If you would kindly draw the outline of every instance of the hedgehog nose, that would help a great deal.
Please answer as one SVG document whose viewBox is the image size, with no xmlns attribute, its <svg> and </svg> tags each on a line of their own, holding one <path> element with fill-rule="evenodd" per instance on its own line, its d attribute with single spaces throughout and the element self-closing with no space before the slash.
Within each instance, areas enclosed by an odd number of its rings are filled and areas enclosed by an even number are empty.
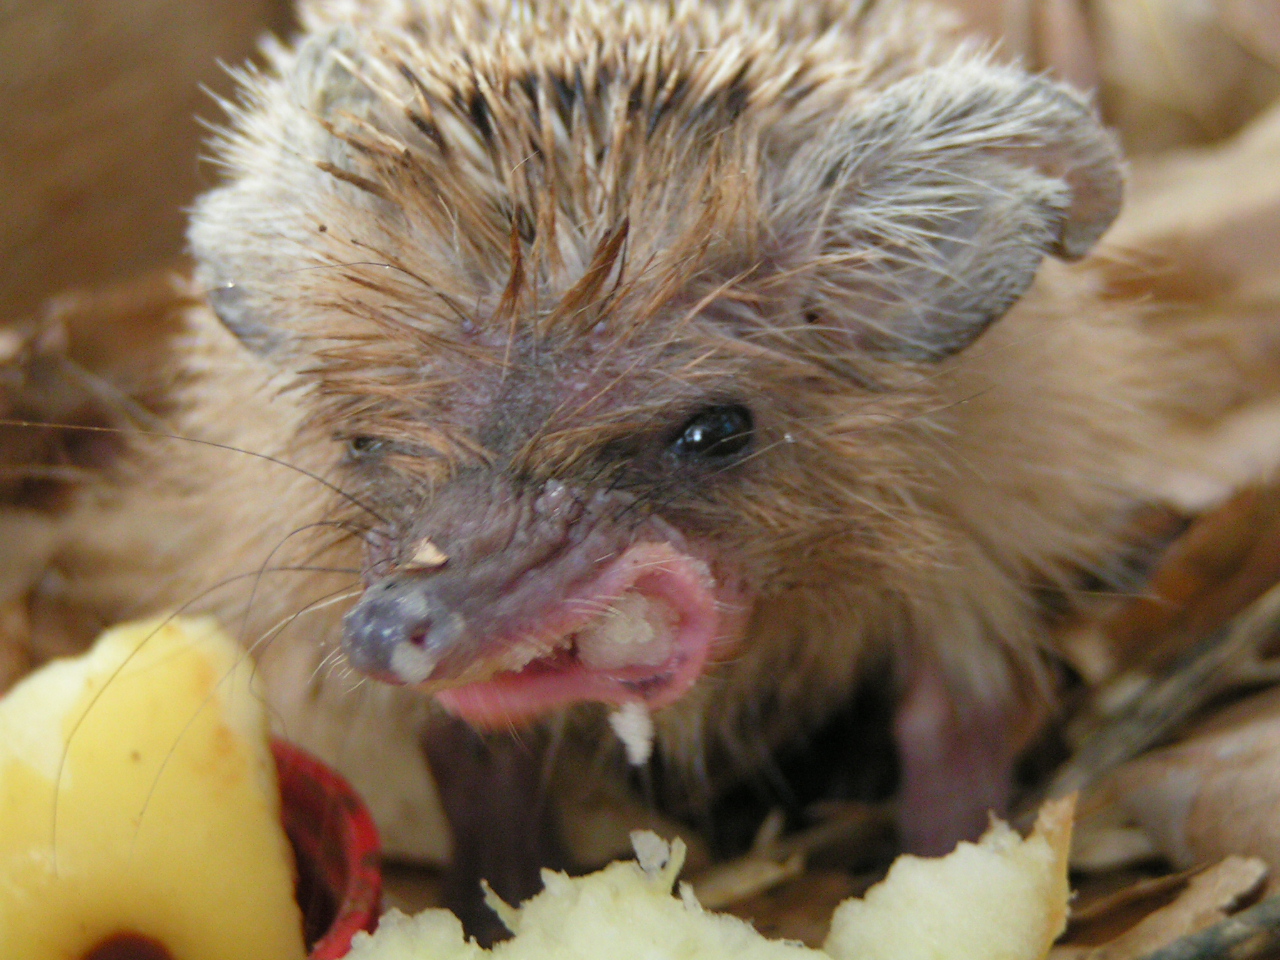
<svg viewBox="0 0 1280 960">
<path fill-rule="evenodd" d="M 387 577 L 369 586 L 360 600 L 344 619 L 343 647 L 348 660 L 358 670 L 388 682 L 414 684 L 426 681 L 446 654 L 455 649 L 463 633 L 464 624 L 460 614 L 446 606 L 435 593 L 429 577 L 418 574 L 400 574 Z"/>
</svg>

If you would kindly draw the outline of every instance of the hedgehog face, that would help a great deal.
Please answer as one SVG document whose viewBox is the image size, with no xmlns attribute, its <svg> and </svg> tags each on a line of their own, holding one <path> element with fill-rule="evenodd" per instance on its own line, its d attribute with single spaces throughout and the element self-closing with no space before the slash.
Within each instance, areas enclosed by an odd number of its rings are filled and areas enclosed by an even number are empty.
<svg viewBox="0 0 1280 960">
<path fill-rule="evenodd" d="M 413 411 L 354 417 L 342 485 L 379 514 L 366 565 L 367 593 L 347 618 L 347 654 L 356 666 L 385 680 L 420 684 L 474 723 L 503 723 L 575 701 L 638 702 L 657 708 L 677 700 L 706 671 L 738 656 L 757 597 L 816 579 L 804 558 L 832 548 L 870 568 L 886 527 L 880 491 L 900 496 L 910 472 L 892 460 L 897 446 L 875 441 L 904 407 L 897 392 L 879 400 L 864 388 L 865 404 L 855 411 L 808 396 L 838 375 L 760 346 L 743 352 L 742 316 L 715 302 L 681 315 L 681 334 L 615 338 L 608 329 L 615 313 L 572 343 L 496 341 L 476 357 L 432 366 L 434 377 L 447 377 L 453 388 Z M 856 477 L 828 465 L 852 460 L 833 444 L 863 446 Z"/>
<path fill-rule="evenodd" d="M 876 582 L 883 590 L 929 550 L 930 522 L 914 506 L 933 364 L 969 344 L 1024 292 L 1044 255 L 1081 256 L 1114 215 L 1120 191 L 1115 148 L 1079 99 L 1058 86 L 955 53 L 907 7 L 869 14 L 834 5 L 822 25 L 799 5 L 545 4 L 452 16 L 425 3 L 384 22 L 328 25 L 313 11 L 310 36 L 251 82 L 221 147 L 232 179 L 200 202 L 190 236 L 216 311 L 233 333 L 292 373 L 314 403 L 314 419 L 348 442 L 344 482 L 378 517 L 368 535 L 365 595 L 346 619 L 346 653 L 357 666 L 392 682 L 420 684 L 471 721 L 498 724 L 580 700 L 665 706 L 683 697 L 707 670 L 734 669 L 770 596 Z"/>
</svg>

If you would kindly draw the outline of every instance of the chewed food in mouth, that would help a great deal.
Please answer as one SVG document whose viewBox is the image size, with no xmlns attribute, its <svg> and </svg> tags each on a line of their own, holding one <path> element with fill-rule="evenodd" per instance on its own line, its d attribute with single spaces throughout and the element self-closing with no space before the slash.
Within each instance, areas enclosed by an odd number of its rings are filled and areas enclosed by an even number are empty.
<svg viewBox="0 0 1280 960">
<path fill-rule="evenodd" d="M 435 696 L 447 709 L 476 726 L 491 726 L 528 718 L 575 702 L 638 703 L 655 710 L 683 696 L 702 672 L 717 642 L 725 638 L 721 594 L 705 563 L 662 544 L 640 544 L 627 549 L 596 581 L 557 604 L 560 609 L 549 613 L 548 620 L 561 628 L 552 634 L 542 631 L 512 645 L 496 659 L 498 669 L 483 679 L 438 690 Z"/>
<path fill-rule="evenodd" d="M 604 670 L 641 666 L 660 666 L 670 658 L 673 645 L 673 633 L 677 620 L 675 612 L 659 598 L 652 598 L 633 590 L 626 593 L 614 604 L 574 635 L 574 651 L 579 661 L 588 668 Z"/>
<path fill-rule="evenodd" d="M 551 480 L 527 492 L 488 485 L 437 495 L 437 512 L 452 504 L 452 523 L 392 536 L 393 547 L 371 557 L 369 569 L 380 572 L 345 619 L 344 651 L 354 667 L 381 680 L 414 686 L 436 697 L 445 708 L 476 727 L 505 726 L 581 701 L 659 709 L 683 696 L 707 666 L 740 640 L 746 606 L 735 570 L 709 545 L 692 542 L 673 526 L 652 515 L 626 525 L 617 522 L 632 502 L 614 494 L 581 495 Z M 430 544 L 430 564 L 420 563 L 424 542 Z"/>
</svg>

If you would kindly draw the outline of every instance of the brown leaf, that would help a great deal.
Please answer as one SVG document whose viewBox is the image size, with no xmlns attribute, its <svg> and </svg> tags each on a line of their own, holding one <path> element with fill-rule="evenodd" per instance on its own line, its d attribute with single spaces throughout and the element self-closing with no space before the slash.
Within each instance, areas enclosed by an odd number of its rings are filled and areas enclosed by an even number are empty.
<svg viewBox="0 0 1280 960">
<path fill-rule="evenodd" d="M 64 294 L 49 301 L 37 318 L 7 327 L 0 364 L 0 420 L 67 425 L 67 429 L 35 427 L 18 423 L 0 423 L 0 503 L 50 511 L 62 505 L 68 488 L 110 464 L 124 441 L 110 428 L 137 425 L 135 421 L 165 414 L 175 359 L 174 339 L 185 330 L 185 310 L 198 301 L 195 288 L 188 280 L 169 270 L 159 270 L 112 287 Z"/>
<path fill-rule="evenodd" d="M 847 866 L 850 862 L 860 863 L 873 851 L 883 848 L 885 839 L 892 829 L 891 815 L 887 806 L 847 802 L 827 805 L 825 819 L 816 825 L 789 835 L 782 835 L 782 811 L 776 811 L 764 821 L 749 852 L 744 856 L 712 866 L 695 876 L 692 881 L 700 903 L 711 909 L 721 909 L 755 898 L 802 874 L 809 859 L 823 856 Z M 1050 817 L 1050 827 L 1060 832 L 1062 824 Z M 1059 833 L 1050 833 L 1050 843 L 1060 840 Z"/>
<path fill-rule="evenodd" d="M 1258 857 L 1280 874 L 1280 689 L 1272 689 L 1228 708 L 1189 733 L 1182 743 L 1152 752 L 1118 768 L 1100 789 L 1131 821 L 1143 827 L 1170 862 L 1184 867 L 1234 854 Z"/>
<path fill-rule="evenodd" d="M 1092 91 L 1098 86 L 1097 57 L 1086 5 L 1080 0 L 944 0 L 945 4 L 960 14 L 967 27 L 990 40 L 998 40 L 1000 54 L 1033 70 L 1047 72 L 1084 90 Z"/>
<path fill-rule="evenodd" d="M 780 862 L 762 855 L 749 855 L 716 865 L 702 873 L 692 881 L 699 902 L 708 909 L 717 910 L 751 899 L 803 874 L 805 869 L 803 856 L 798 853 Z"/>
<path fill-rule="evenodd" d="M 1274 680 L 1277 671 L 1274 664 L 1264 663 L 1259 654 L 1280 634 L 1280 584 L 1275 585 L 1221 630 L 1202 639 L 1168 672 L 1137 690 L 1114 715 L 1100 714 L 1105 721 L 1083 738 L 1070 758 L 1055 772 L 1046 792 L 1052 796 L 1097 784 L 1105 775 L 1169 739 L 1215 698 L 1246 681 L 1255 683 L 1264 676 Z"/>
<path fill-rule="evenodd" d="M 1243 126 L 1280 94 L 1280 71 L 1253 51 L 1270 48 L 1276 41 L 1275 33 L 1249 47 L 1241 46 L 1236 34 L 1242 24 L 1259 31 L 1276 29 L 1275 17 L 1263 12 L 1271 0 L 1242 0 L 1236 4 L 1219 0 L 1102 0 L 1088 5 L 1098 54 L 1102 105 L 1107 118 L 1118 126 L 1129 151 L 1148 151 L 1219 140 Z"/>
<path fill-rule="evenodd" d="M 1071 864 L 1073 870 L 1095 873 L 1124 869 L 1149 862 L 1159 857 L 1158 849 L 1147 832 L 1138 827 L 1121 823 L 1109 823 L 1104 817 L 1092 818 L 1085 816 L 1077 826 L 1072 845 Z"/>
<path fill-rule="evenodd" d="M 1220 0 L 1220 21 L 1224 30 L 1242 46 L 1274 69 L 1280 70 L 1280 7 L 1271 0 Z"/>
<path fill-rule="evenodd" d="M 112 467 L 130 429 L 161 429 L 152 418 L 167 411 L 166 392 L 172 381 L 176 338 L 185 331 L 185 312 L 197 299 L 192 283 L 169 270 L 159 270 L 112 287 L 66 294 L 49 301 L 39 316 L 4 328 L 0 340 L 0 421 L 0 462 L 0 603 L 22 603 L 22 638 L 6 637 L 6 648 L 15 651 L 0 668 L 0 690 L 8 675 L 56 656 L 78 653 L 104 626 L 103 611 L 67 597 L 52 560 L 66 534 L 59 516 L 75 502 L 78 487 Z"/>
<path fill-rule="evenodd" d="M 1174 468 L 1151 479 L 1153 494 L 1194 514 L 1221 502 L 1245 485 L 1273 476 L 1280 461 L 1280 177 L 1280 105 L 1265 113 L 1235 138 L 1217 147 L 1180 151 L 1135 161 L 1125 211 L 1105 240 L 1099 265 L 1114 296 L 1125 301 L 1141 300 L 1151 305 L 1148 323 L 1174 344 L 1185 360 L 1178 371 L 1196 402 L 1176 412 L 1179 424 L 1161 442 Z"/>
<path fill-rule="evenodd" d="M 1062 939 L 1062 944 L 1079 947 L 1097 947 L 1110 942 L 1133 927 L 1144 918 L 1174 902 L 1186 889 L 1194 871 L 1183 871 L 1162 876 L 1133 879 L 1131 875 L 1109 874 L 1103 882 L 1105 892 L 1091 894 L 1089 889 L 1097 884 L 1090 883 L 1076 889 L 1068 928 Z"/>
<path fill-rule="evenodd" d="M 1119 130 L 1127 150 L 1145 152 L 1219 141 L 1243 127 L 1280 96 L 1280 20 L 1274 0 L 943 0 L 975 34 L 1000 42 L 1001 54 L 1034 70 L 1046 71 L 1087 91 L 1097 91 L 1105 119 Z"/>
<path fill-rule="evenodd" d="M 1244 415 L 1255 405 L 1274 400 L 1280 385 L 1280 213 L 1280 178 L 1273 176 L 1280 159 L 1280 105 L 1262 114 L 1235 138 L 1213 147 L 1181 150 L 1134 160 L 1124 212 L 1104 241 L 1104 275 L 1117 296 L 1143 298 L 1154 304 L 1150 322 L 1209 367 L 1182 372 L 1205 384 L 1195 406 L 1182 411 L 1189 444 L 1197 431 L 1224 430 L 1223 417 Z M 1210 502 L 1187 479 L 1180 500 Z M 1231 464 L 1223 464 L 1218 488 L 1230 489 Z M 1212 472 L 1199 484 L 1212 493 Z"/>
<path fill-rule="evenodd" d="M 1198 519 L 1170 550 L 1140 597 L 1125 606 L 1103 626 L 1114 672 L 1135 671 L 1150 674 L 1164 669 L 1195 642 L 1219 628 L 1280 579 L 1280 487 L 1245 490 L 1222 507 Z"/>
<path fill-rule="evenodd" d="M 1135 960 L 1187 935 L 1207 928 L 1222 920 L 1246 898 L 1257 891 L 1267 873 L 1267 868 L 1261 861 L 1238 857 L 1230 857 L 1191 877 L 1184 891 L 1171 903 L 1153 912 L 1119 936 L 1098 947 L 1060 946 L 1050 952 L 1050 960 Z"/>
</svg>

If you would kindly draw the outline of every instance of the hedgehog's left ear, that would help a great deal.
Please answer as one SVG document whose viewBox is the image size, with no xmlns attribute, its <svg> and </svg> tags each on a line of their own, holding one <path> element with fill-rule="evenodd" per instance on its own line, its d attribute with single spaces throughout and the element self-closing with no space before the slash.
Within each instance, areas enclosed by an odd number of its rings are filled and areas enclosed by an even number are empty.
<svg viewBox="0 0 1280 960">
<path fill-rule="evenodd" d="M 779 186 L 780 236 L 799 243 L 815 274 L 814 303 L 824 323 L 857 327 L 859 342 L 915 359 L 938 359 L 966 346 L 1025 293 L 1046 254 L 1072 260 L 1083 256 L 1112 222 L 1120 206 L 1122 183 L 1118 146 L 1078 94 L 1052 81 L 977 61 L 930 69 L 891 86 L 825 135 L 795 154 Z"/>
</svg>

